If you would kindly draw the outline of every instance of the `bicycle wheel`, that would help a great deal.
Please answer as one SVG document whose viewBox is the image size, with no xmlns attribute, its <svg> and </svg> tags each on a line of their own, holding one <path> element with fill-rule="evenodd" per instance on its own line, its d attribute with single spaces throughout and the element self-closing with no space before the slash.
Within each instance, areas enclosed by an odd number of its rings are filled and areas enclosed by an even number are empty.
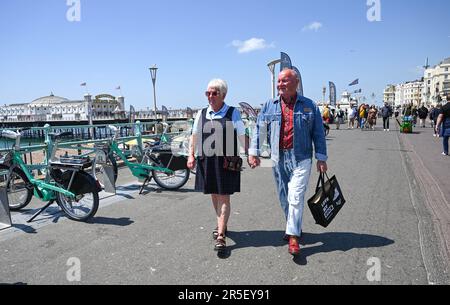
<svg viewBox="0 0 450 305">
<path fill-rule="evenodd" d="M 71 198 L 66 196 L 61 193 L 57 192 L 56 200 L 58 204 L 65 213 L 69 219 L 77 221 L 86 221 L 93 217 L 96 213 L 98 209 L 99 205 L 99 196 L 97 191 L 91 191 L 84 194 L 76 195 L 76 198 Z M 92 189 L 95 189 L 94 185 L 96 183 L 94 179 L 86 173 L 80 171 L 77 182 L 83 185 L 92 185 Z"/>
<path fill-rule="evenodd" d="M 0 165 L 0 187 L 6 187 L 8 196 L 9 206 L 10 211 L 17 211 L 22 209 L 27 206 L 30 202 L 33 195 L 33 191 L 31 189 L 27 188 L 28 180 L 25 174 L 21 169 L 15 168 L 11 174 L 9 182 L 7 180 L 7 170 L 9 173 L 9 167 L 5 165 Z M 5 184 L 8 183 L 8 185 Z"/>
<path fill-rule="evenodd" d="M 103 189 L 104 187 L 103 181 L 106 178 L 103 165 L 105 163 L 104 159 L 103 161 L 104 155 L 96 154 L 92 165 L 92 176 L 99 181 L 100 184 Z M 118 168 L 117 163 L 115 159 L 112 155 L 108 155 L 106 158 L 106 164 L 107 166 L 111 166 L 113 167 L 114 177 L 114 183 L 116 183 L 118 175 Z"/>
<path fill-rule="evenodd" d="M 174 171 L 174 173 L 173 174 L 169 174 L 162 172 L 160 172 L 153 170 L 152 173 L 153 178 L 158 185 L 162 188 L 171 190 L 175 190 L 180 188 L 186 184 L 189 178 L 190 174 L 190 170 L 188 169 L 182 169 L 184 170 L 180 170 Z"/>
</svg>

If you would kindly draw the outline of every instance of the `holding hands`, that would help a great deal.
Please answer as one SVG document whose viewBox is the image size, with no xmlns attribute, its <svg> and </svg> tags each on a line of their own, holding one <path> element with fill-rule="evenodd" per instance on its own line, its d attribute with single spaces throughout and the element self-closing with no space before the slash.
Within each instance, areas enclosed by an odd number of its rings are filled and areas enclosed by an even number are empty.
<svg viewBox="0 0 450 305">
<path fill-rule="evenodd" d="M 253 156 L 248 156 L 247 163 L 248 161 L 249 166 L 253 169 L 254 169 L 259 166 L 260 166 L 261 162 L 259 157 Z"/>
</svg>

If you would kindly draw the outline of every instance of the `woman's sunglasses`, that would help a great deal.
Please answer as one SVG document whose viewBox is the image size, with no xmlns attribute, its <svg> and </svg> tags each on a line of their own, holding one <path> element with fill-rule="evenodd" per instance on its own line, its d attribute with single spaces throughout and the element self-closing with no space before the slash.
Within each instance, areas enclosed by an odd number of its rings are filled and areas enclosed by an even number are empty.
<svg viewBox="0 0 450 305">
<path fill-rule="evenodd" d="M 219 95 L 219 92 L 217 91 L 211 91 L 213 92 L 206 91 L 205 94 L 205 96 L 210 97 L 208 96 L 213 96 L 215 97 Z"/>
</svg>

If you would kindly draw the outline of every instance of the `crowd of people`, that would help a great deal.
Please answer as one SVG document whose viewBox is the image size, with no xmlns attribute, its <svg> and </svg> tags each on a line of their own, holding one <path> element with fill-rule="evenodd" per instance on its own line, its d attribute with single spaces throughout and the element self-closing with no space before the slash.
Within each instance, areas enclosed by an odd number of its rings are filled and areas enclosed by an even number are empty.
<svg viewBox="0 0 450 305">
<path fill-rule="evenodd" d="M 427 120 L 429 120 L 430 126 L 433 130 L 433 137 L 443 138 L 443 150 L 442 155 L 448 156 L 449 151 L 448 146 L 450 131 L 450 121 L 449 117 L 450 99 L 450 94 L 443 101 L 429 107 L 423 104 L 418 107 L 411 104 L 406 105 L 402 108 L 398 106 L 393 108 L 386 102 L 381 108 L 374 105 L 362 104 L 358 106 L 353 106 L 344 110 L 341 109 L 340 105 L 337 105 L 336 109 L 332 109 L 327 105 L 323 106 L 322 117 L 325 125 L 336 123 L 336 128 L 338 131 L 347 120 L 347 129 L 361 128 L 361 130 L 368 129 L 374 130 L 377 123 L 377 118 L 383 118 L 383 131 L 390 131 L 390 120 L 393 115 L 396 121 L 401 116 L 402 120 L 411 122 L 413 127 L 427 128 Z"/>
</svg>

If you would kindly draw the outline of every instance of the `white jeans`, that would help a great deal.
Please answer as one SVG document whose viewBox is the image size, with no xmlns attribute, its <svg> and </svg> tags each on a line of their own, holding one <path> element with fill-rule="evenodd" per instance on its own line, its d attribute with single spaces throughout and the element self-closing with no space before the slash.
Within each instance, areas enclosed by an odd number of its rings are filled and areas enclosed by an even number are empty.
<svg viewBox="0 0 450 305">
<path fill-rule="evenodd" d="M 305 197 L 305 195 L 308 185 L 311 171 L 312 163 L 311 159 L 304 160 L 299 162 L 295 160 L 293 150 L 280 151 L 280 161 L 274 166 L 273 170 L 278 192 L 281 205 L 286 217 L 286 234 L 296 236 L 300 236 L 302 229 L 302 221 Z"/>
</svg>

